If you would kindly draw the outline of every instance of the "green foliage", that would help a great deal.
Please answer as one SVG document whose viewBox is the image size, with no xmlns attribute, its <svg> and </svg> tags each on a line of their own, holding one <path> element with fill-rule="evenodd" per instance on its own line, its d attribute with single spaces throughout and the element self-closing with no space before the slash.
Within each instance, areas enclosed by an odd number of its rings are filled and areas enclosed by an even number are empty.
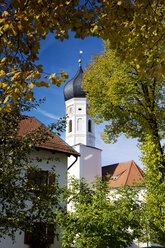
<svg viewBox="0 0 165 248">
<path fill-rule="evenodd" d="M 157 147 L 156 142 L 154 142 L 152 137 L 148 135 L 145 139 L 143 143 L 140 147 L 142 153 L 141 158 L 142 162 L 146 165 L 145 170 L 145 178 L 144 185 L 146 189 L 145 196 L 145 200 L 143 203 L 143 208 L 145 219 L 144 224 L 147 228 L 147 233 L 150 238 L 154 243 L 158 243 L 164 245 L 165 245 L 165 181 L 163 176 L 164 174 L 164 157 L 161 153 L 159 147 Z"/>
<path fill-rule="evenodd" d="M 165 25 L 164 18 L 165 10 L 164 1 L 159 0 L 153 1 L 155 0 L 136 0 L 132 1 L 128 0 L 112 0 L 110 1 L 107 0 L 103 1 L 92 1 L 95 8 L 96 14 L 98 17 L 97 21 L 93 25 L 93 34 L 98 36 L 105 40 L 110 40 L 110 48 L 115 49 L 117 57 L 129 63 L 133 61 L 139 73 L 143 76 L 149 76 L 156 77 L 160 79 L 164 78 L 164 57 Z M 99 6 L 95 5 L 96 2 L 99 2 Z M 155 69 L 155 63 L 157 66 Z"/>
<path fill-rule="evenodd" d="M 48 128 L 50 129 L 48 130 L 52 130 L 50 131 L 54 130 L 55 134 L 59 136 L 60 136 L 62 132 L 65 132 L 66 128 L 66 118 L 65 116 L 60 118 L 59 118 L 56 123 L 54 123 L 50 124 Z"/>
<path fill-rule="evenodd" d="M 137 138 L 141 143 L 143 140 L 147 133 L 156 138 L 155 141 L 160 146 L 159 149 L 161 149 L 160 141 L 165 137 L 165 120 L 163 116 L 165 108 L 164 101 L 164 81 L 160 81 L 156 78 L 144 77 L 140 76 L 133 62 L 129 64 L 121 63 L 115 55 L 115 52 L 111 50 L 105 44 L 104 52 L 100 55 L 93 57 L 93 61 L 86 70 L 84 74 L 83 85 L 83 89 L 87 92 L 87 96 L 89 100 L 90 109 L 90 113 L 97 123 L 104 121 L 107 121 L 104 133 L 104 140 L 107 142 L 116 141 L 119 135 L 124 134 L 128 137 Z"/>
<path fill-rule="evenodd" d="M 126 247 L 131 244 L 134 239 L 139 237 L 140 231 L 140 213 L 137 206 L 138 201 L 136 189 L 131 188 L 127 188 L 121 193 L 120 191 L 120 197 L 116 198 L 109 191 L 108 185 L 100 179 L 98 179 L 90 185 L 83 179 L 79 180 L 72 178 L 69 184 L 69 188 L 65 192 L 65 197 L 70 205 L 71 211 L 58 213 L 59 222 L 62 228 L 63 243 L 64 247 L 72 247 L 73 245 L 77 247 L 100 248 L 112 247 L 114 248 L 121 247 Z"/>
<path fill-rule="evenodd" d="M 0 158 L 1 156 L 0 165 L 0 204 L 1 208 L 0 217 L 0 238 L 7 234 L 14 239 L 16 230 L 22 231 L 27 230 L 31 230 L 36 223 L 40 223 L 53 224 L 56 236 L 58 234 L 56 230 L 56 215 L 53 209 L 61 207 L 60 206 L 58 195 L 60 195 L 61 190 L 58 183 L 58 177 L 57 173 L 55 183 L 53 180 L 55 172 L 55 164 L 47 175 L 45 171 L 45 181 L 40 184 L 40 176 L 39 179 L 39 183 L 34 181 L 33 177 L 31 181 L 29 177 L 29 172 L 37 173 L 38 176 L 41 172 L 40 162 L 41 164 L 43 159 L 39 158 L 39 159 L 32 155 L 36 145 L 38 145 L 46 141 L 51 137 L 50 132 L 46 132 L 45 128 L 41 127 L 36 131 L 29 133 L 23 137 L 18 137 L 19 125 L 20 121 L 25 118 L 18 113 L 15 108 L 14 112 L 8 113 L 0 114 Z M 45 163 L 50 161 L 48 159 Z"/>
<path fill-rule="evenodd" d="M 147 192 L 144 197 L 145 201 L 143 208 L 145 217 L 144 222 L 144 231 L 146 228 L 147 237 L 155 242 L 164 244 L 165 228 L 165 215 L 164 204 L 165 200 L 164 189 L 165 166 L 164 147 L 163 143 L 165 136 L 165 121 L 164 114 L 165 110 L 164 93 L 165 86 L 164 81 L 156 77 L 144 77 L 138 71 L 134 62 L 128 63 L 130 64 L 121 63 L 116 56 L 114 51 L 110 50 L 106 44 L 103 52 L 99 57 L 98 55 L 93 58 L 93 62 L 89 66 L 84 74 L 83 87 L 86 92 L 89 99 L 90 113 L 96 122 L 106 121 L 106 123 L 103 138 L 106 142 L 116 141 L 119 135 L 123 134 L 127 137 L 137 138 L 139 143 L 142 154 L 141 157 L 142 162 L 145 167 L 145 176 L 144 185 L 147 190 Z M 157 65 L 155 65 L 156 70 Z"/>
</svg>

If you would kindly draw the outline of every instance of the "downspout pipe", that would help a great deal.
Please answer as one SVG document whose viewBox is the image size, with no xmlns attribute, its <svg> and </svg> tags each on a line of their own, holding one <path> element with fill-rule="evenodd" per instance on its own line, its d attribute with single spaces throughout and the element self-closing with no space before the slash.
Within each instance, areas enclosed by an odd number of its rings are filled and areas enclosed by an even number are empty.
<svg viewBox="0 0 165 248">
<path fill-rule="evenodd" d="M 77 162 L 78 158 L 78 155 L 77 157 L 76 155 L 75 160 L 67 169 L 67 171 Z"/>
</svg>

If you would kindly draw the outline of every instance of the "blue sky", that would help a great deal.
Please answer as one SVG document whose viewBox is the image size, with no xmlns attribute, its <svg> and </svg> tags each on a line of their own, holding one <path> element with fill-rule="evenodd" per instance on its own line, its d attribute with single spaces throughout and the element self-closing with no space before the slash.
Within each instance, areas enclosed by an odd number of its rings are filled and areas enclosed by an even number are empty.
<svg viewBox="0 0 165 248">
<path fill-rule="evenodd" d="M 59 73 L 62 69 L 69 74 L 69 80 L 74 76 L 78 69 L 78 65 L 79 53 L 81 49 L 83 51 L 82 58 L 82 68 L 84 69 L 86 65 L 90 63 L 91 56 L 96 53 L 100 53 L 103 49 L 102 40 L 94 37 L 89 37 L 83 40 L 79 39 L 75 39 L 73 34 L 71 34 L 69 40 L 64 40 L 63 42 L 54 39 L 54 34 L 49 34 L 46 40 L 41 41 L 40 53 L 39 56 L 39 63 L 43 65 L 44 72 L 49 73 Z M 57 87 L 53 85 L 50 86 L 50 88 L 38 88 L 34 89 L 36 98 L 38 99 L 41 98 L 46 97 L 46 101 L 42 104 L 41 104 L 37 110 L 32 111 L 27 115 L 34 116 L 39 120 L 46 125 L 56 121 L 59 117 L 63 117 L 65 114 L 65 104 L 64 100 L 63 91 L 64 83 L 61 87 Z M 120 137 L 118 142 L 114 144 L 105 144 L 100 138 L 100 134 L 103 130 L 103 125 L 98 125 L 100 126 L 96 126 L 96 147 L 97 147 L 103 150 L 102 155 L 102 164 L 107 165 L 119 162 L 122 162 L 130 160 L 134 160 L 138 165 L 142 167 L 140 161 L 138 157 L 140 155 L 139 151 L 136 146 L 136 140 L 127 139 L 122 136 Z M 61 138 L 65 139 L 65 134 L 63 134 Z"/>
</svg>

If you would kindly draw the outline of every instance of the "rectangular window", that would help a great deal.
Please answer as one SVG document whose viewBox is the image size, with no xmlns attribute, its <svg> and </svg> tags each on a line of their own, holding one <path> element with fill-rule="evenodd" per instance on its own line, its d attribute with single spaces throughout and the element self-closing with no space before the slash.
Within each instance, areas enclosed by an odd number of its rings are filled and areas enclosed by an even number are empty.
<svg viewBox="0 0 165 248">
<path fill-rule="evenodd" d="M 55 174 L 53 173 L 49 173 L 48 171 L 40 170 L 29 170 L 27 174 L 29 187 L 31 188 L 34 187 L 46 186 L 50 185 L 49 186 L 54 184 L 55 182 Z"/>
<path fill-rule="evenodd" d="M 45 248 L 49 245 L 54 243 L 54 225 L 52 224 L 38 223 L 34 223 L 33 227 L 31 231 L 25 231 L 24 242 L 24 244 L 29 244 L 31 248 Z"/>
</svg>

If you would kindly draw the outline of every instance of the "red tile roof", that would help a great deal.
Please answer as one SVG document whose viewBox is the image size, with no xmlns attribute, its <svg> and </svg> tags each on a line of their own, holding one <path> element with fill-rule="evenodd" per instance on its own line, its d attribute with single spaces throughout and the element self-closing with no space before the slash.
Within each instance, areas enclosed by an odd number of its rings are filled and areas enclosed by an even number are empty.
<svg viewBox="0 0 165 248">
<path fill-rule="evenodd" d="M 70 146 L 62 140 L 62 139 L 46 129 L 46 127 L 36 119 L 37 118 L 27 116 L 23 116 L 23 117 L 19 125 L 18 137 L 22 137 L 30 133 L 31 132 L 36 132 L 40 130 L 40 128 L 44 128 L 42 129 L 46 131 L 44 132 L 50 132 L 51 136 L 45 143 L 40 143 L 42 144 L 35 145 L 35 147 L 44 149 L 49 150 L 62 152 L 68 154 L 66 155 L 70 155 L 79 156 L 79 153 L 76 151 Z"/>
<path fill-rule="evenodd" d="M 139 185 L 142 180 L 143 180 L 144 176 L 142 171 L 138 165 L 132 160 L 131 161 L 120 163 L 115 164 L 102 167 L 102 176 L 104 177 L 109 174 L 110 174 L 110 187 L 116 188 L 127 185 L 132 186 L 139 184 L 137 185 Z"/>
</svg>

